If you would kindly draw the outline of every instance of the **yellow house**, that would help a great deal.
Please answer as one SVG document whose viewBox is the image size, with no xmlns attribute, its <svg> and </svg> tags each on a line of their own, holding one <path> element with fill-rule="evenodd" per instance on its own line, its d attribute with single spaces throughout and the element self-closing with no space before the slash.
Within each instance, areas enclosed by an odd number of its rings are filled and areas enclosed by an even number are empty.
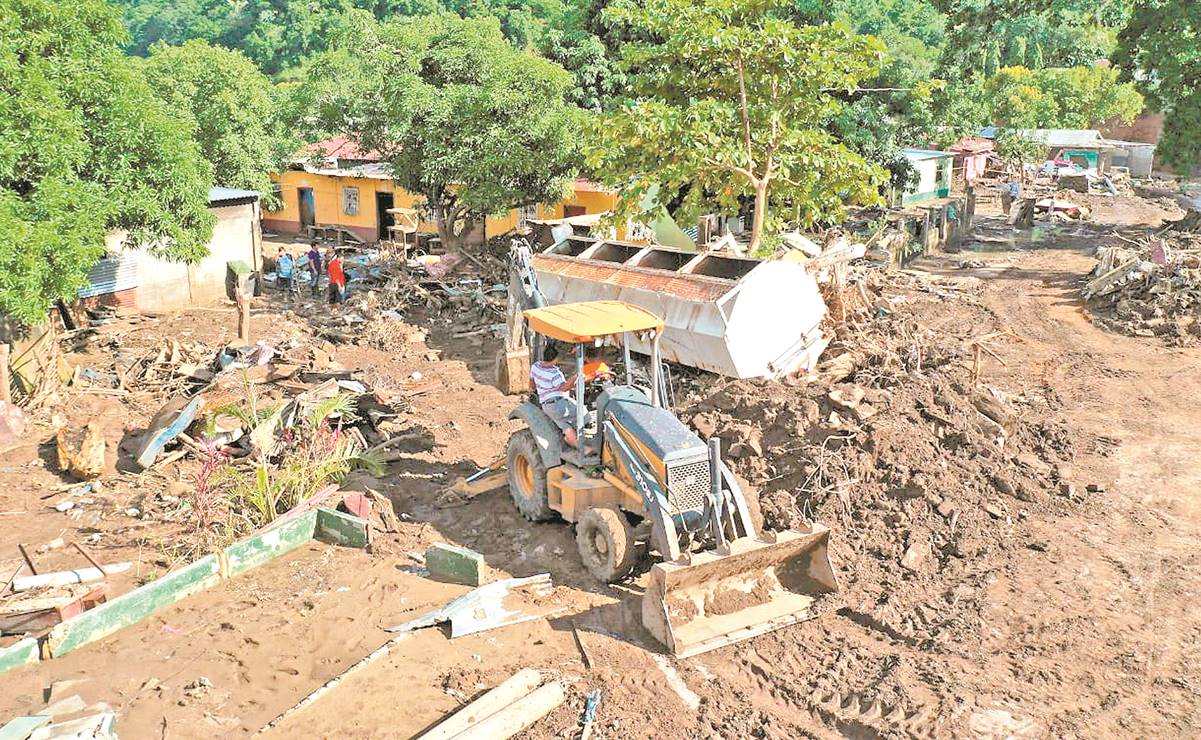
<svg viewBox="0 0 1201 740">
<path fill-rule="evenodd" d="M 274 177 L 276 198 L 282 203 L 275 212 L 264 209 L 262 224 L 264 229 L 284 234 L 308 235 L 308 227 L 339 227 L 354 234 L 365 243 L 390 238 L 388 227 L 393 224 L 392 208 L 415 208 L 420 199 L 393 183 L 388 165 L 374 152 L 362 152 L 344 136 L 314 144 L 309 151 L 319 159 L 305 158 Z M 482 241 L 525 227 L 528 220 L 561 218 L 605 213 L 616 205 L 617 194 L 587 180 L 576 179 L 571 197 L 559 203 L 534 205 L 514 209 L 502 216 L 485 218 L 482 229 L 472 234 L 472 241 Z M 435 223 L 422 221 L 417 229 L 423 233 L 437 233 Z"/>
</svg>

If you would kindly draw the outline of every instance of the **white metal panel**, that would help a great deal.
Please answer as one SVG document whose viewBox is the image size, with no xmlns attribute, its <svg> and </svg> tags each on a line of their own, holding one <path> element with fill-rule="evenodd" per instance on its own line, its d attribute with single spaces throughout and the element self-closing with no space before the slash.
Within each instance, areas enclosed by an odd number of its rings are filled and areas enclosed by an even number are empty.
<svg viewBox="0 0 1201 740">
<path fill-rule="evenodd" d="M 549 304 L 604 300 L 620 300 L 649 309 L 664 319 L 665 326 L 660 350 L 668 360 L 733 377 L 742 378 L 774 378 L 812 367 L 824 346 L 820 324 L 827 310 L 813 277 L 798 263 L 768 260 L 755 267 L 715 301 L 691 301 L 658 291 L 616 285 L 582 277 L 538 271 L 539 286 Z M 650 346 L 636 340 L 630 343 L 634 351 L 649 354 Z"/>
</svg>

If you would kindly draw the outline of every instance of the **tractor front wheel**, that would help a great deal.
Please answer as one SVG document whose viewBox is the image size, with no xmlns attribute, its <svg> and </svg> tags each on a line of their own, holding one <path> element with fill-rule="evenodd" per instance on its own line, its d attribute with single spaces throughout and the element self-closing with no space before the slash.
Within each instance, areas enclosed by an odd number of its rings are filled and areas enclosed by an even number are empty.
<svg viewBox="0 0 1201 740">
<path fill-rule="evenodd" d="M 507 458 L 508 483 L 511 496 L 520 513 L 527 519 L 534 522 L 550 520 L 556 513 L 550 508 L 547 493 L 547 470 L 532 432 L 526 428 L 513 434 L 508 443 Z"/>
<path fill-rule="evenodd" d="M 593 576 L 604 583 L 612 583 L 623 579 L 631 573 L 641 554 L 640 550 L 635 543 L 633 530 L 623 513 L 613 508 L 591 508 L 582 514 L 576 524 L 577 545 L 584 565 Z"/>
</svg>

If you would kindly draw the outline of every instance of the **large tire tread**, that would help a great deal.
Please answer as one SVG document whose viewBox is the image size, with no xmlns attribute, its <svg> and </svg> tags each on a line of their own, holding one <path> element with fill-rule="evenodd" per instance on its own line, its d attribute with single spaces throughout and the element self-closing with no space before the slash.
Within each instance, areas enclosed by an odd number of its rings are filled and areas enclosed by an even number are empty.
<svg viewBox="0 0 1201 740">
<path fill-rule="evenodd" d="M 526 428 L 512 434 L 508 444 L 506 459 L 510 494 L 519 512 L 528 520 L 534 522 L 546 521 L 552 519 L 556 513 L 549 505 L 547 490 L 547 470 L 532 432 Z M 533 491 L 525 492 L 523 484 L 517 479 L 522 457 L 533 472 Z"/>
<path fill-rule="evenodd" d="M 628 577 L 645 550 L 635 543 L 633 529 L 623 513 L 613 508 L 599 507 L 589 509 L 582 514 L 576 524 L 577 545 L 584 567 L 598 580 L 605 583 L 613 583 Z M 595 541 L 599 535 L 607 541 L 607 552 L 603 553 L 596 548 Z"/>
</svg>

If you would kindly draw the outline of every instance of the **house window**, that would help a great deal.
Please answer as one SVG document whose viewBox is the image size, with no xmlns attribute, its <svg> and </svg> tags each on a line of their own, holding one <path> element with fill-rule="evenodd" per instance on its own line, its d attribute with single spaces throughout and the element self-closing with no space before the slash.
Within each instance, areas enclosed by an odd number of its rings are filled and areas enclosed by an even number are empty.
<svg viewBox="0 0 1201 740">
<path fill-rule="evenodd" d="M 359 189 L 356 187 L 344 187 L 342 191 L 343 210 L 344 214 L 351 216 L 357 215 L 359 211 Z"/>
<path fill-rule="evenodd" d="M 537 219 L 537 204 L 521 206 L 517 210 L 517 228 L 520 230 L 527 230 L 529 227 L 529 221 Z"/>
</svg>

